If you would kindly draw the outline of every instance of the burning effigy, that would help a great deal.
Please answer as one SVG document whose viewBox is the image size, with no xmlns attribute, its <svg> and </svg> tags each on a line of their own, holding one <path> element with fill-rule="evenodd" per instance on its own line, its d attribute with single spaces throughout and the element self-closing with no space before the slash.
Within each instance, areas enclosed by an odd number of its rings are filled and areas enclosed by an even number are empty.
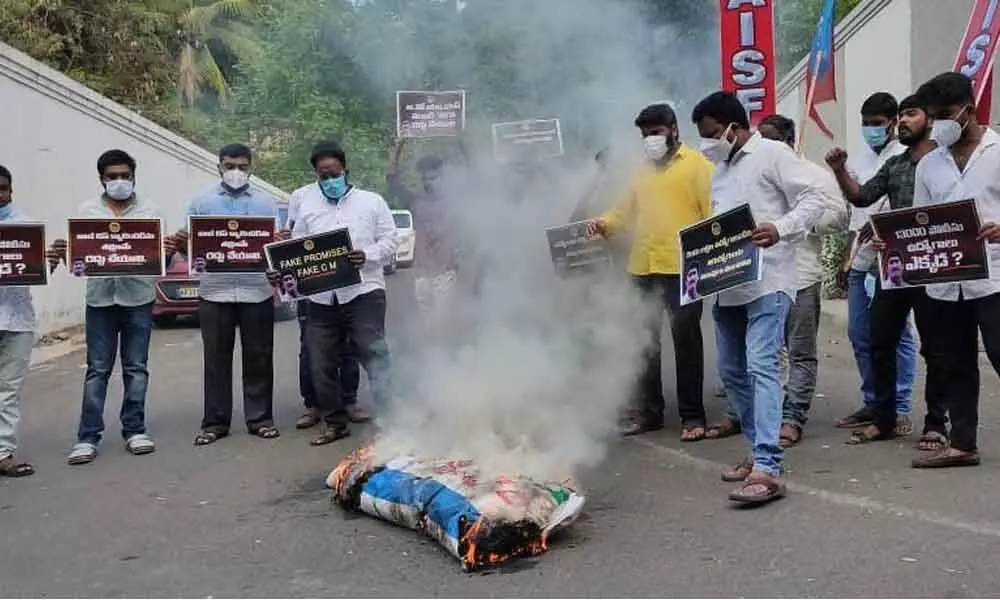
<svg viewBox="0 0 1000 600">
<path fill-rule="evenodd" d="M 535 556 L 547 550 L 549 537 L 556 531 L 569 525 L 580 515 L 585 498 L 574 489 L 571 482 L 538 482 L 524 477 L 508 476 L 481 478 L 480 469 L 470 460 L 429 460 L 403 456 L 379 463 L 371 447 L 357 449 L 341 461 L 328 477 L 327 484 L 333 491 L 333 500 L 345 509 L 358 511 L 425 534 L 438 542 L 460 561 L 465 571 L 496 567 L 516 558 Z"/>
</svg>

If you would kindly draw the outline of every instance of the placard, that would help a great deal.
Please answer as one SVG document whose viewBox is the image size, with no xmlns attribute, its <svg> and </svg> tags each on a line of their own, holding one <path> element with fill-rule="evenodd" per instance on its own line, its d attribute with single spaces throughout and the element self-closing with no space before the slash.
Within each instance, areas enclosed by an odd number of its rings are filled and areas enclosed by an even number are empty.
<svg viewBox="0 0 1000 600">
<path fill-rule="evenodd" d="M 267 270 L 267 264 L 264 247 L 274 240 L 275 228 L 275 218 L 267 216 L 188 216 L 188 243 L 189 273 L 193 276 L 216 273 L 240 274 L 263 273 Z"/>
<path fill-rule="evenodd" d="M 681 255 L 681 305 L 685 305 L 736 287 L 760 280 L 762 275 L 761 249 L 751 241 L 756 225 L 749 203 L 744 205 L 689 226 L 679 232 Z"/>
<path fill-rule="evenodd" d="M 46 246 L 45 225 L 40 223 L 22 223 L 0 223 L 0 286 L 34 286 L 47 284 L 48 266 L 46 255 Z"/>
<path fill-rule="evenodd" d="M 278 289 L 283 297 L 293 300 L 362 283 L 361 271 L 349 263 L 348 256 L 353 249 L 351 238 L 347 227 L 332 231 L 269 244 L 264 248 L 269 269 L 278 272 L 279 282 Z"/>
<path fill-rule="evenodd" d="M 878 264 L 882 289 L 894 289 L 933 284 L 986 279 L 990 277 L 990 266 L 986 240 L 976 240 L 981 226 L 974 199 L 891 211 L 871 215 L 870 221 L 876 234 L 887 246 L 879 254 Z"/>
<path fill-rule="evenodd" d="M 558 157 L 564 153 L 560 122 L 558 118 L 551 119 L 536 119 L 514 122 L 492 124 L 493 149 L 495 158 L 498 162 L 508 163 Z"/>
<path fill-rule="evenodd" d="M 165 275 L 165 263 L 162 232 L 162 220 L 154 218 L 72 218 L 68 220 L 67 258 L 71 275 L 75 277 L 159 277 Z"/>
<path fill-rule="evenodd" d="M 465 91 L 398 91 L 396 100 L 397 108 L 397 136 L 407 138 L 453 137 L 458 135 L 465 127 Z"/>
<path fill-rule="evenodd" d="M 557 277 L 567 277 L 593 273 L 613 266 L 612 252 L 604 238 L 587 236 L 587 220 L 546 229 L 552 263 Z"/>
</svg>

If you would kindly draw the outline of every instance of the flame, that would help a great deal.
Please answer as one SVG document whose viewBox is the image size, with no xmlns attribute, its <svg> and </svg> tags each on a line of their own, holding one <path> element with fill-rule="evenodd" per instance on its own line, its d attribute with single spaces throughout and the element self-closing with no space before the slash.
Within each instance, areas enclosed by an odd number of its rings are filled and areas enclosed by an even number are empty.
<svg viewBox="0 0 1000 600">
<path fill-rule="evenodd" d="M 506 552 L 490 551 L 481 555 L 477 544 L 483 529 L 487 524 L 487 518 L 482 516 L 464 533 L 461 542 L 466 548 L 465 556 L 462 558 L 464 570 L 469 571 L 481 568 L 498 567 L 514 558 L 536 556 L 548 551 L 547 534 L 543 532 L 538 538 L 527 541 L 524 545 L 515 547 Z"/>
<path fill-rule="evenodd" d="M 345 487 L 351 475 L 359 472 L 358 463 L 370 463 L 375 453 L 371 447 L 361 447 L 352 452 L 340 462 L 334 470 L 333 475 L 333 487 L 335 495 L 340 496 L 346 491 Z"/>
</svg>

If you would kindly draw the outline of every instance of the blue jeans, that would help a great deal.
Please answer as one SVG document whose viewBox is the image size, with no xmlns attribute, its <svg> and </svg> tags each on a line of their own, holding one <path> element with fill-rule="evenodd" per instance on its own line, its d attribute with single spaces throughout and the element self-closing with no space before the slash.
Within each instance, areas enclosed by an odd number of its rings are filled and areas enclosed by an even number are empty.
<svg viewBox="0 0 1000 600">
<path fill-rule="evenodd" d="M 780 475 L 783 451 L 779 443 L 782 420 L 783 398 L 780 354 L 784 343 L 786 322 L 792 301 L 786 294 L 778 292 L 763 296 L 745 305 L 726 307 L 716 305 L 713 309 L 715 324 L 719 372 L 727 391 L 729 403 L 737 412 L 743 433 L 752 448 L 754 469 L 775 476 Z"/>
<path fill-rule="evenodd" d="M 103 415 L 107 392 L 107 385 L 116 360 L 116 351 L 121 353 L 124 395 L 120 416 L 123 439 L 145 432 L 145 404 L 148 382 L 148 354 L 152 324 L 152 303 L 146 305 L 127 307 L 122 306 L 96 307 L 86 306 L 86 335 L 87 367 L 83 395 L 81 417 L 77 437 L 78 441 L 97 444 L 101 441 L 104 430 Z"/>
<path fill-rule="evenodd" d="M 851 269 L 848 275 L 848 336 L 852 346 L 858 370 L 861 377 L 861 391 L 865 407 L 875 407 L 874 373 L 871 350 L 871 319 L 870 302 L 864 284 L 867 272 Z M 896 411 L 898 415 L 908 415 L 911 410 L 911 396 L 916 373 L 916 346 L 912 325 L 907 323 L 897 348 Z"/>
</svg>

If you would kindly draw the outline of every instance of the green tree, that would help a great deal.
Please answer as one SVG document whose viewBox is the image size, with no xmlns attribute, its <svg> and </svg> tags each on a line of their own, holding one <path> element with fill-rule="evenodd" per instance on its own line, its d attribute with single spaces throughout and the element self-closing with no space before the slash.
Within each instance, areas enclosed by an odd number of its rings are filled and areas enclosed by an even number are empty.
<svg viewBox="0 0 1000 600">
<path fill-rule="evenodd" d="M 775 0 L 775 30 L 779 77 L 789 72 L 809 53 L 821 10 L 825 0 Z M 836 0 L 836 21 L 838 22 L 849 13 L 859 4 L 861 0 Z"/>
</svg>

